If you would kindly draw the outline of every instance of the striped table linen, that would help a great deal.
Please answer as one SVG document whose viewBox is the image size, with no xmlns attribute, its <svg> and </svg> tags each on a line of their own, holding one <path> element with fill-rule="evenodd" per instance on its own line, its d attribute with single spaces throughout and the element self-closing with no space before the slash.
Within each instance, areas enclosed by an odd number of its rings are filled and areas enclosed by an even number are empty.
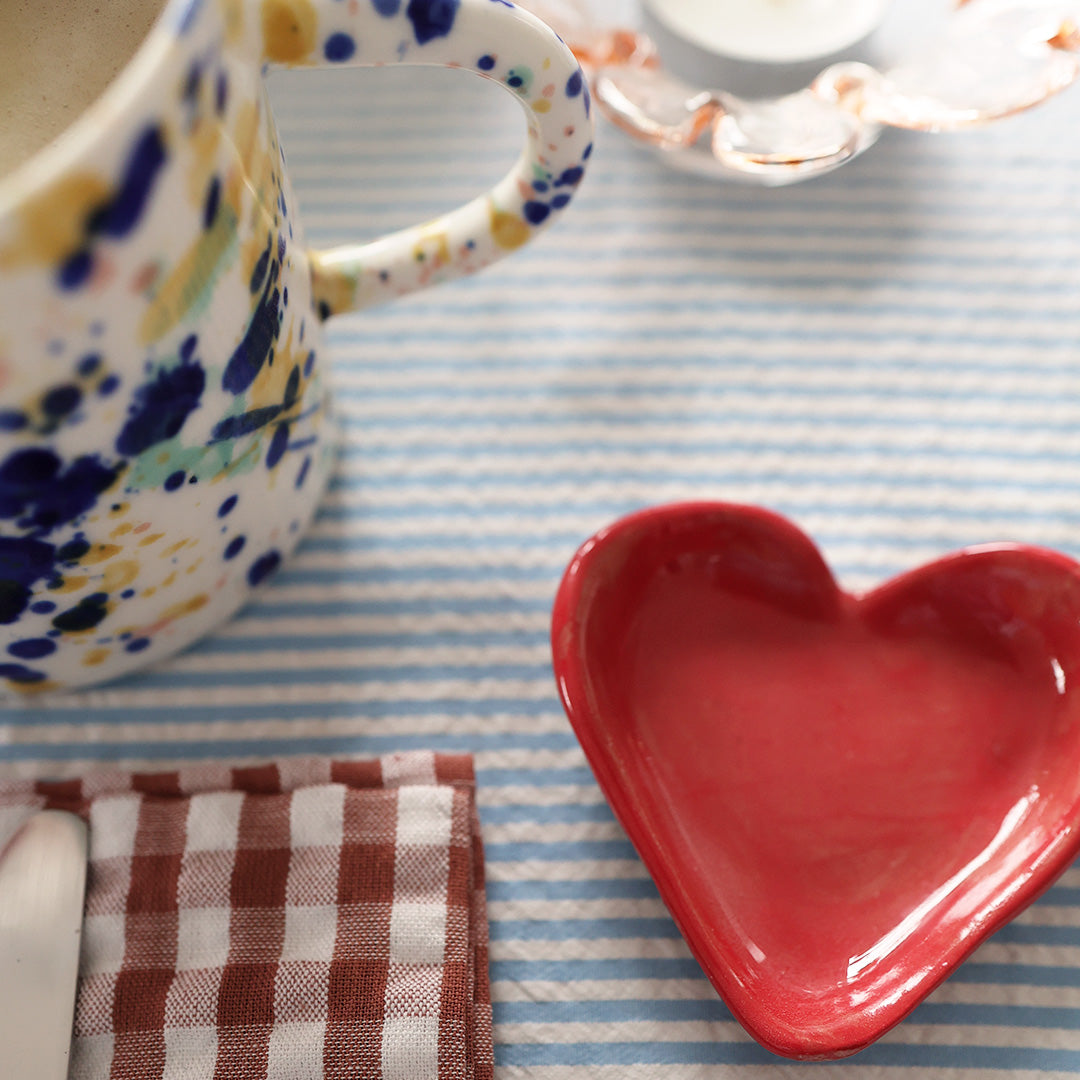
<svg viewBox="0 0 1080 1080">
<path fill-rule="evenodd" d="M 622 513 L 664 501 L 704 497 L 762 504 L 789 515 L 818 541 L 844 586 L 859 589 L 962 545 L 1010 538 L 1080 552 L 1080 91 L 1020 117 L 965 136 L 890 135 L 861 159 L 819 182 L 778 191 L 720 185 L 674 173 L 609 127 L 601 125 L 589 175 L 565 217 L 536 243 L 484 275 L 330 325 L 343 449 L 339 468 L 315 527 L 289 565 L 242 615 L 203 644 L 153 671 L 106 689 L 37 701 L 0 713 L 0 777 L 76 776 L 101 763 L 145 767 L 223 759 L 241 762 L 300 755 L 375 755 L 421 748 L 474 754 L 487 860 L 497 1080 L 750 1080 L 831 1075 L 859 1080 L 1080 1075 L 1080 868 L 984 947 L 924 1005 L 875 1047 L 844 1064 L 804 1066 L 776 1060 L 745 1037 L 702 976 L 592 779 L 555 696 L 547 637 L 550 605 L 562 569 L 581 540 Z M 517 153 L 522 121 L 512 100 L 461 72 L 388 70 L 275 74 L 272 88 L 309 238 L 316 245 L 369 236 L 447 209 L 497 179 Z"/>
</svg>

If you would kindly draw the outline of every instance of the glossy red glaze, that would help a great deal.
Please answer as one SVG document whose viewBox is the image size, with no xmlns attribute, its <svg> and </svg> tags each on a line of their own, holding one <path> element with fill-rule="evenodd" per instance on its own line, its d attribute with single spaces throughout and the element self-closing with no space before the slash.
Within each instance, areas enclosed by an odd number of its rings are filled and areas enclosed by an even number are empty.
<svg viewBox="0 0 1080 1080">
<path fill-rule="evenodd" d="M 840 1058 L 862 1049 L 898 1022 L 981 942 L 1050 885 L 1080 849 L 1080 566 L 1063 555 L 1031 547 L 999 546 L 962 551 L 897 578 L 859 599 L 841 591 L 813 543 L 788 521 L 760 509 L 720 504 L 689 504 L 654 509 L 623 519 L 585 544 L 569 566 L 556 599 L 553 622 L 554 668 L 567 712 L 605 795 L 640 853 L 692 951 L 735 1016 L 758 1041 L 778 1054 L 802 1058 Z"/>
</svg>

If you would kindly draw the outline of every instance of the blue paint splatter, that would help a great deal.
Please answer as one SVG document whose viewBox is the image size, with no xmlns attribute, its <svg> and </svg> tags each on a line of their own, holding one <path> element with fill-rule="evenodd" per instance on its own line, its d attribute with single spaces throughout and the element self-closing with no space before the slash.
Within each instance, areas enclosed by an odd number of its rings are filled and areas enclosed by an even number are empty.
<svg viewBox="0 0 1080 1080">
<path fill-rule="evenodd" d="M 0 413 L 0 431 L 19 431 L 26 427 L 29 421 L 27 416 L 22 412 L 18 410 L 2 410 Z"/>
<path fill-rule="evenodd" d="M 215 426 L 212 432 L 211 442 L 220 442 L 240 437 L 254 432 L 276 419 L 282 410 L 282 406 L 274 405 L 259 408 L 236 416 L 226 417 Z"/>
<path fill-rule="evenodd" d="M 276 550 L 270 550 L 255 560 L 248 570 L 248 581 L 253 586 L 257 586 L 271 574 L 281 564 L 281 554 Z"/>
<path fill-rule="evenodd" d="M 271 261 L 265 287 L 243 338 L 234 351 L 227 364 L 222 379 L 223 388 L 234 394 L 240 394 L 249 389 L 270 356 L 278 334 L 279 322 L 278 302 L 279 292 L 277 285 L 279 274 L 279 265 L 277 261 Z"/>
<path fill-rule="evenodd" d="M 127 588 L 120 594 L 122 599 L 130 599 L 136 595 L 135 589 Z"/>
<path fill-rule="evenodd" d="M 46 677 L 44 673 L 28 668 L 21 664 L 3 663 L 0 666 L 0 677 L 5 678 L 13 682 L 23 684 L 30 684 L 44 681 Z"/>
<path fill-rule="evenodd" d="M 76 632 L 91 629 L 99 624 L 109 614 L 105 605 L 109 597 L 104 593 L 95 593 L 81 599 L 74 607 L 55 616 L 51 624 L 57 629 L 64 632 Z"/>
<path fill-rule="evenodd" d="M 334 62 L 342 62 L 348 60 L 354 55 L 356 47 L 353 38 L 346 33 L 336 32 L 327 39 L 324 45 L 324 54 L 327 60 Z"/>
<path fill-rule="evenodd" d="M 315 364 L 316 356 L 314 350 L 310 350 L 305 360 L 303 371 L 304 377 L 309 377 L 311 374 Z"/>
<path fill-rule="evenodd" d="M 58 269 L 57 278 L 59 285 L 66 290 L 74 290 L 84 284 L 89 278 L 93 269 L 93 257 L 89 250 L 81 249 L 66 259 Z"/>
<path fill-rule="evenodd" d="M 299 367 L 294 365 L 291 371 L 286 384 L 284 395 L 283 408 L 288 409 L 292 407 L 298 399 L 300 386 L 300 374 Z"/>
<path fill-rule="evenodd" d="M 496 58 L 488 53 L 479 58 L 476 65 L 478 69 L 484 72 L 493 70 L 496 64 Z"/>
<path fill-rule="evenodd" d="M 583 78 L 581 69 L 580 68 L 568 78 L 565 89 L 567 97 L 573 98 L 577 96 L 581 93 L 583 86 Z"/>
<path fill-rule="evenodd" d="M 216 218 L 219 206 L 221 185 L 219 176 L 215 175 L 211 179 L 208 185 L 203 208 L 203 228 L 209 230 L 212 226 Z"/>
<path fill-rule="evenodd" d="M 56 605 L 53 601 L 47 600 L 39 600 L 30 605 L 30 610 L 36 614 L 48 614 L 55 610 Z"/>
<path fill-rule="evenodd" d="M 260 255 L 254 267 L 250 281 L 250 290 L 253 294 L 258 292 L 264 282 L 269 263 L 271 252 L 269 245 Z"/>
<path fill-rule="evenodd" d="M 301 489 L 308 475 L 312 459 L 310 455 L 304 457 L 304 459 L 296 478 L 295 485 L 296 489 Z"/>
<path fill-rule="evenodd" d="M 87 230 L 91 235 L 100 234 L 113 238 L 120 238 L 128 234 L 138 221 L 148 202 L 152 188 L 167 158 L 164 139 L 160 128 L 155 125 L 146 129 L 137 140 L 126 165 L 119 189 L 112 197 L 91 214 L 87 222 Z"/>
<path fill-rule="evenodd" d="M 186 479 L 186 472 L 183 470 L 177 470 L 168 476 L 164 482 L 164 487 L 166 491 L 174 491 L 180 488 L 184 483 Z"/>
<path fill-rule="evenodd" d="M 575 186 L 580 182 L 584 174 L 584 169 L 579 166 L 574 166 L 564 170 L 558 179 L 554 183 L 554 187 L 567 186 Z"/>
<path fill-rule="evenodd" d="M 196 334 L 189 334 L 183 341 L 180 346 L 179 353 L 181 359 L 186 361 L 192 358 L 197 346 L 198 339 Z"/>
<path fill-rule="evenodd" d="M 120 380 L 118 376 L 114 375 L 110 375 L 102 380 L 98 387 L 99 396 L 106 397 L 112 394 L 120 386 Z"/>
<path fill-rule="evenodd" d="M 55 560 L 55 547 L 38 539 L 15 537 L 0 537 L 0 624 L 10 624 L 16 622 L 28 605 L 31 595 L 31 587 L 35 582 L 52 574 Z M 38 613 L 45 613 L 50 609 L 42 607 L 50 601 L 39 601 L 31 608 Z"/>
<path fill-rule="evenodd" d="M 91 375 L 100 367 L 102 360 L 101 355 L 97 353 L 91 353 L 82 357 L 79 361 L 76 369 L 79 376 L 86 377 Z"/>
<path fill-rule="evenodd" d="M 188 104 L 193 104 L 198 95 L 202 74 L 201 66 L 199 62 L 195 60 L 190 67 L 186 81 L 182 91 L 182 99 Z"/>
<path fill-rule="evenodd" d="M 246 540 L 245 536 L 241 535 L 234 538 L 229 542 L 224 551 L 224 560 L 230 560 L 236 557 L 245 546 Z"/>
<path fill-rule="evenodd" d="M 136 389 L 129 411 L 129 416 L 116 440 L 117 451 L 122 455 L 135 456 L 153 446 L 176 436 L 191 413 L 198 407 L 205 384 L 205 373 L 198 362 L 183 360 L 173 368 L 160 370 L 150 382 Z"/>
<path fill-rule="evenodd" d="M 91 547 L 89 540 L 80 532 L 76 536 L 59 547 L 56 553 L 56 558 L 58 562 L 74 565 L 88 553 Z"/>
<path fill-rule="evenodd" d="M 527 221 L 534 225 L 539 225 L 549 216 L 550 210 L 546 204 L 538 201 L 529 201 L 524 204 L 523 211 L 525 217 Z"/>
<path fill-rule="evenodd" d="M 282 422 L 274 431 L 266 457 L 266 467 L 271 470 L 279 463 L 288 446 L 289 428 L 288 424 Z"/>
<path fill-rule="evenodd" d="M 7 649 L 8 653 L 20 659 L 28 660 L 39 659 L 55 652 L 57 647 L 54 641 L 48 638 L 33 638 L 12 642 Z"/>
<path fill-rule="evenodd" d="M 191 29 L 195 22 L 196 18 L 202 7 L 202 0 L 190 0 L 189 4 L 180 13 L 178 21 L 178 30 L 181 35 L 188 33 Z"/>
<path fill-rule="evenodd" d="M 410 0 L 405 13 L 412 23 L 415 37 L 418 44 L 423 45 L 436 38 L 447 36 L 452 29 L 461 0 Z"/>
<path fill-rule="evenodd" d="M 63 418 L 75 410 L 82 401 L 82 392 L 79 387 L 72 384 L 66 384 L 50 389 L 41 400 L 42 411 L 50 417 L 57 419 Z"/>
<path fill-rule="evenodd" d="M 373 0 L 373 5 L 377 13 L 385 17 L 391 17 L 399 13 L 401 0 Z"/>
<path fill-rule="evenodd" d="M 107 467 L 95 456 L 84 456 L 77 459 L 65 469 L 61 460 L 53 451 L 45 448 L 29 448 L 12 453 L 0 466 L 0 518 L 20 518 L 20 527 L 46 533 L 57 526 L 71 522 L 92 508 L 100 494 L 109 488 L 115 480 L 120 469 Z"/>
<path fill-rule="evenodd" d="M 234 509 L 238 501 L 238 496 L 234 494 L 226 498 L 219 507 L 217 514 L 218 518 L 224 518 Z"/>
<path fill-rule="evenodd" d="M 222 70 L 217 73 L 215 88 L 215 110 L 218 115 L 223 115 L 226 107 L 228 94 L 228 80 L 226 71 Z"/>
<path fill-rule="evenodd" d="M 564 193 L 555 196 L 551 201 L 551 208 L 555 210 L 559 210 L 565 207 L 571 200 L 571 196 Z"/>
<path fill-rule="evenodd" d="M 138 653 L 150 646 L 151 642 L 149 638 L 144 637 L 131 640 L 125 646 L 125 650 L 130 653 Z"/>
</svg>

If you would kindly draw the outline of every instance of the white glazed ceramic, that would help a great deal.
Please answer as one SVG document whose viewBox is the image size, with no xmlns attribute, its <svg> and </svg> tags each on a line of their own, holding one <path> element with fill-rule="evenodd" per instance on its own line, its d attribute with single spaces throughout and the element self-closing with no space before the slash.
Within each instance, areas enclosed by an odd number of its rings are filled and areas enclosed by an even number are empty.
<svg viewBox="0 0 1080 1080">
<path fill-rule="evenodd" d="M 570 202 L 592 145 L 588 89 L 574 56 L 540 20 L 500 0 L 173 0 L 130 65 L 71 129 L 0 184 L 0 686 L 20 693 L 106 680 L 181 648 L 237 609 L 290 551 L 313 514 L 332 454 L 320 324 L 327 317 L 481 268 L 528 241 Z M 305 246 L 260 72 L 266 64 L 457 65 L 500 83 L 521 100 L 528 118 L 528 144 L 516 168 L 490 192 L 446 216 L 369 244 L 312 253 Z"/>
</svg>

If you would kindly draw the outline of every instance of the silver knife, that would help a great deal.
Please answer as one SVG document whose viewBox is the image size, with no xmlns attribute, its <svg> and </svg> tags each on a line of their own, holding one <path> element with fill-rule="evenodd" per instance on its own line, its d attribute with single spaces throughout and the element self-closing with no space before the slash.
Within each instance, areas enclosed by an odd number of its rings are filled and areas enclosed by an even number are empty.
<svg viewBox="0 0 1080 1080">
<path fill-rule="evenodd" d="M 0 854 L 0 1075 L 15 1080 L 63 1080 L 67 1077 L 77 981 L 87 863 L 87 829 L 83 820 L 62 811 L 40 811 L 30 818 Z"/>
</svg>

